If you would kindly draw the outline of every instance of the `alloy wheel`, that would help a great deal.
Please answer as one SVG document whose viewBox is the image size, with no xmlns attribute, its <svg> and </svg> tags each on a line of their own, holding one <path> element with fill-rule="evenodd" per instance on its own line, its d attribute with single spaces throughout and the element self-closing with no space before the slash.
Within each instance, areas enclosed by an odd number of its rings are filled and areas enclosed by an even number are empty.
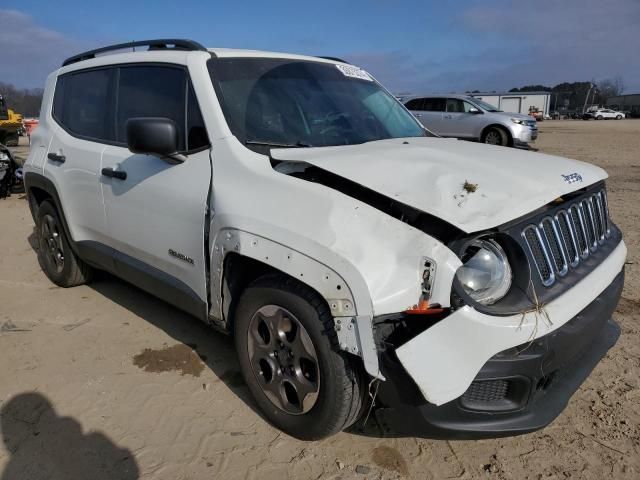
<svg viewBox="0 0 640 480">
<path fill-rule="evenodd" d="M 54 268 L 57 273 L 61 273 L 64 268 L 64 251 L 60 229 L 56 219 L 50 215 L 45 215 L 42 220 L 41 227 L 41 233 L 43 241 L 44 252 L 52 268 Z"/>
<path fill-rule="evenodd" d="M 297 318 L 292 313 L 277 305 L 265 305 L 256 311 L 250 321 L 248 333 L 248 353 L 252 370 L 262 391 L 274 406 L 289 414 L 298 415 L 306 413 L 314 406 L 317 401 L 320 389 L 319 363 L 315 348 L 307 331 Z"/>
<path fill-rule="evenodd" d="M 485 143 L 493 145 L 500 145 L 502 142 L 502 138 L 499 132 L 495 130 L 490 130 L 487 134 L 485 138 Z"/>
</svg>

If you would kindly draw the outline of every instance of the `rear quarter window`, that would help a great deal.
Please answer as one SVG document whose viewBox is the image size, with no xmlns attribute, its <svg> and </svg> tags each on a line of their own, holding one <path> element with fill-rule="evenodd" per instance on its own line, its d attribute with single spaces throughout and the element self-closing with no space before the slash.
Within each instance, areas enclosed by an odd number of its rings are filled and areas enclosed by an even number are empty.
<svg viewBox="0 0 640 480">
<path fill-rule="evenodd" d="M 53 103 L 53 116 L 66 130 L 78 136 L 93 139 L 110 141 L 114 140 L 114 135 L 110 112 L 111 106 L 109 101 L 111 88 L 113 80 L 114 69 L 109 68 L 68 74 L 58 78 Z"/>
</svg>

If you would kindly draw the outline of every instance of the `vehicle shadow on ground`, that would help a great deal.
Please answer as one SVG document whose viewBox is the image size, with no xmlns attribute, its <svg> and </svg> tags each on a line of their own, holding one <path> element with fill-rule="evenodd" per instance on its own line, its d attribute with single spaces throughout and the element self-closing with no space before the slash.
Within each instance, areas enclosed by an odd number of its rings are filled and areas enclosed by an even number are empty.
<svg viewBox="0 0 640 480">
<path fill-rule="evenodd" d="M 178 342 L 188 346 L 194 350 L 207 368 L 250 408 L 262 417 L 246 386 L 237 360 L 232 336 L 218 332 L 197 319 L 134 286 L 129 284 L 106 272 L 98 272 L 97 278 L 88 285 L 92 289 L 160 329 Z"/>
<path fill-rule="evenodd" d="M 76 478 L 99 480 L 105 479 L 136 480 L 140 475 L 140 470 L 131 451 L 118 446 L 102 433 L 96 432 L 83 433 L 81 424 L 75 418 L 59 416 L 50 401 L 40 393 L 26 392 L 15 396 L 3 404 L 0 414 L 0 429 L 5 447 L 10 457 L 5 469 L 0 475 L 0 480 L 37 479 L 64 480 Z"/>
<path fill-rule="evenodd" d="M 264 419 L 245 384 L 236 355 L 232 337 L 216 331 L 204 323 L 174 307 L 160 299 L 104 271 L 96 271 L 95 278 L 87 286 L 163 331 L 180 343 L 192 348 L 208 368 L 237 396 L 255 412 Z M 37 255 L 38 248 L 35 226 L 27 241 Z"/>
</svg>

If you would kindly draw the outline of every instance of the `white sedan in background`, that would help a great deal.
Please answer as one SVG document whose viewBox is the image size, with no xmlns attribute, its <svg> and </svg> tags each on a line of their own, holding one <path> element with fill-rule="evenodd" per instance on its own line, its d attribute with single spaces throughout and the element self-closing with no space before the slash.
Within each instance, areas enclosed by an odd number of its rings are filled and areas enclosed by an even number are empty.
<svg viewBox="0 0 640 480">
<path fill-rule="evenodd" d="M 593 118 L 597 120 L 610 119 L 614 119 L 618 120 L 622 119 L 626 116 L 624 112 L 617 111 L 610 109 L 597 109 L 599 110 L 589 112 Z"/>
</svg>

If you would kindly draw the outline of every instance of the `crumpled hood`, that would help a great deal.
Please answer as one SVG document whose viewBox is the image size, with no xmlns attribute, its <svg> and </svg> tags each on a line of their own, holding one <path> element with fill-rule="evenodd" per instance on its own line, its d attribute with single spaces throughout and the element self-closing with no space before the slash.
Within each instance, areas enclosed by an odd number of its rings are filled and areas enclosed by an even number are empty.
<svg viewBox="0 0 640 480">
<path fill-rule="evenodd" d="M 361 145 L 315 148 L 272 149 L 271 156 L 274 160 L 304 162 L 341 176 L 395 200 L 442 219 L 468 233 L 495 227 L 522 216 L 549 203 L 558 197 L 597 182 L 607 177 L 607 173 L 599 167 L 575 160 L 517 149 L 480 144 L 452 139 L 425 137 L 376 141 Z"/>
</svg>

